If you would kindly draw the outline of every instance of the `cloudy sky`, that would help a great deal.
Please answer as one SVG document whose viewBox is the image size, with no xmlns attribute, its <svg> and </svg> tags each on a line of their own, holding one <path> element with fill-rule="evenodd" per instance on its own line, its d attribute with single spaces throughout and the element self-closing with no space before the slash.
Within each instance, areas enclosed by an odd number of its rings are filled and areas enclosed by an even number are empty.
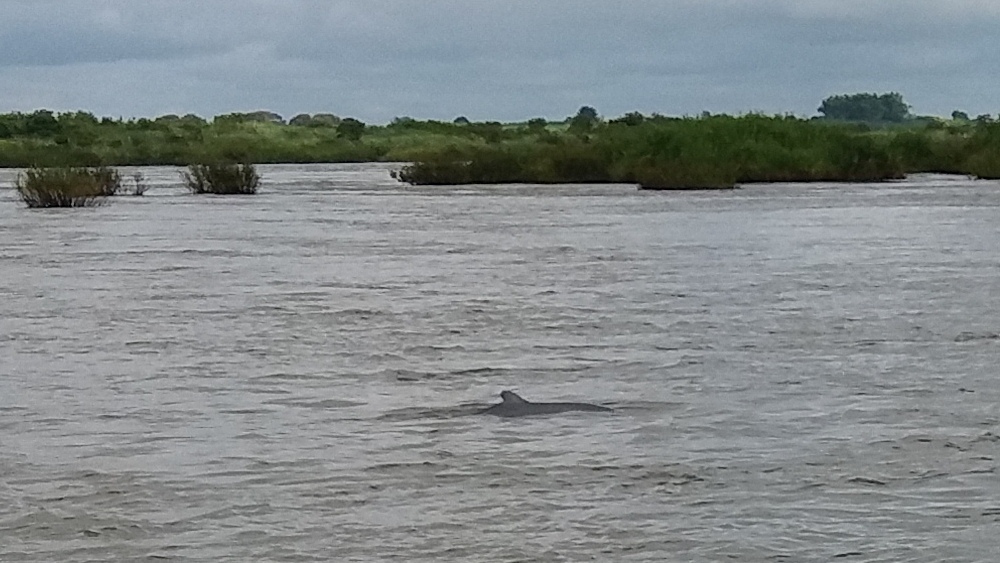
<svg viewBox="0 0 1000 563">
<path fill-rule="evenodd" d="M 615 116 L 634 110 L 672 115 L 756 111 L 813 115 L 823 97 L 837 93 L 899 91 L 919 114 L 947 115 L 957 108 L 975 115 L 1000 111 L 1000 0 L 155 0 L 0 0 L 0 113 L 45 108 L 61 111 L 86 110 L 101 116 L 130 117 L 193 113 L 208 117 L 221 113 L 267 109 L 289 117 L 298 113 L 329 112 L 380 124 L 398 116 L 449 120 L 461 114 L 473 119 L 521 120 L 532 117 L 563 118 L 584 105 L 594 105 L 602 115 Z"/>
</svg>

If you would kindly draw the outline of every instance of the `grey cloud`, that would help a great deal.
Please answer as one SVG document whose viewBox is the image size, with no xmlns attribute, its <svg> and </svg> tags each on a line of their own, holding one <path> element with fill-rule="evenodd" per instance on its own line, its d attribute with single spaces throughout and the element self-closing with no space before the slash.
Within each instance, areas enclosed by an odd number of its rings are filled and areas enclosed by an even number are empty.
<svg viewBox="0 0 1000 563">
<path fill-rule="evenodd" d="M 537 115 L 561 118 L 587 103 L 610 115 L 632 110 L 684 113 L 755 110 L 811 114 L 824 96 L 840 92 L 900 90 L 918 111 L 948 113 L 955 104 L 975 112 L 1000 111 L 994 31 L 1000 22 L 1000 4 L 986 1 L 804 0 L 631 0 L 627 2 L 572 0 L 473 2 L 466 0 L 237 0 L 176 1 L 76 0 L 33 2 L 7 0 L 0 5 L 0 105 L 30 98 L 28 89 L 9 80 L 30 72 L 31 84 L 58 84 L 71 75 L 96 83 L 136 74 L 134 89 L 107 93 L 100 103 L 118 113 L 191 111 L 203 113 L 266 108 L 285 113 L 326 110 L 382 122 L 396 115 L 442 118 L 463 114 L 482 119 L 519 119 Z M 76 108 L 91 102 L 86 92 L 55 92 L 38 85 L 38 102 Z M 131 95 L 141 86 L 144 99 Z"/>
</svg>

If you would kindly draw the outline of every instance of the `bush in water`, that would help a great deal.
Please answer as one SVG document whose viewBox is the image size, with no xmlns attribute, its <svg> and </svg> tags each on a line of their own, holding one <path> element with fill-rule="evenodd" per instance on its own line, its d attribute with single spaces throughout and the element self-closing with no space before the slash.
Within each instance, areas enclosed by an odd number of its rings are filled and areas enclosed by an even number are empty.
<svg viewBox="0 0 1000 563">
<path fill-rule="evenodd" d="M 253 165 L 249 163 L 215 163 L 213 164 L 193 164 L 188 166 L 189 170 L 182 173 L 182 177 L 189 190 L 196 194 L 255 194 L 259 188 L 260 177 Z"/>
<path fill-rule="evenodd" d="M 121 187 L 121 177 L 117 170 L 105 167 L 91 168 L 61 167 L 57 168 L 31 168 L 18 175 L 15 187 L 23 202 L 30 208 L 77 207 L 90 207 L 101 205 L 106 197 L 117 194 Z"/>
</svg>

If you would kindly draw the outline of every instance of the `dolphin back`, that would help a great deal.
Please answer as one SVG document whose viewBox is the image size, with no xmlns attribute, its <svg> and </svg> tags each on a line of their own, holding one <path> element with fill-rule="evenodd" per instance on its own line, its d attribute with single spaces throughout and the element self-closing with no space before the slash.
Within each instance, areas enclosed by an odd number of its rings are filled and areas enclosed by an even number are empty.
<svg viewBox="0 0 1000 563">
<path fill-rule="evenodd" d="M 501 396 L 504 401 L 483 410 L 478 414 L 488 414 L 503 417 L 513 417 L 554 414 L 576 411 L 591 412 L 612 412 L 612 409 L 594 404 L 570 402 L 536 403 L 527 401 L 511 391 L 502 391 Z"/>
</svg>

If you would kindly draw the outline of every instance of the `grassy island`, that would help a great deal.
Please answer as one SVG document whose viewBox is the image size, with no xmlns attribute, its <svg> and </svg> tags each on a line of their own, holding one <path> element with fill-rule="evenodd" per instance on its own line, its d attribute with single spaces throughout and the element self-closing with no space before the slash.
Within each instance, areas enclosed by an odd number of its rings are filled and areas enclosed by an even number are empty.
<svg viewBox="0 0 1000 563">
<path fill-rule="evenodd" d="M 972 119 L 909 118 L 891 123 L 752 114 L 737 116 L 703 114 L 696 117 L 671 117 L 633 113 L 605 121 L 591 108 L 583 107 L 577 115 L 555 123 L 538 118 L 522 123 L 472 122 L 462 117 L 450 122 L 397 118 L 387 125 L 373 126 L 329 114 L 301 115 L 287 121 L 269 112 L 221 115 L 209 121 L 196 116 L 164 116 L 154 119 L 100 119 L 86 112 L 56 114 L 48 111 L 0 114 L 0 167 L 95 167 L 125 165 L 186 165 L 203 162 L 305 163 L 354 162 L 409 162 L 396 173 L 401 181 L 420 184 L 627 182 L 654 189 L 725 188 L 749 182 L 876 181 L 897 178 L 912 172 L 949 172 L 1000 179 L 1000 125 L 988 116 Z"/>
</svg>

